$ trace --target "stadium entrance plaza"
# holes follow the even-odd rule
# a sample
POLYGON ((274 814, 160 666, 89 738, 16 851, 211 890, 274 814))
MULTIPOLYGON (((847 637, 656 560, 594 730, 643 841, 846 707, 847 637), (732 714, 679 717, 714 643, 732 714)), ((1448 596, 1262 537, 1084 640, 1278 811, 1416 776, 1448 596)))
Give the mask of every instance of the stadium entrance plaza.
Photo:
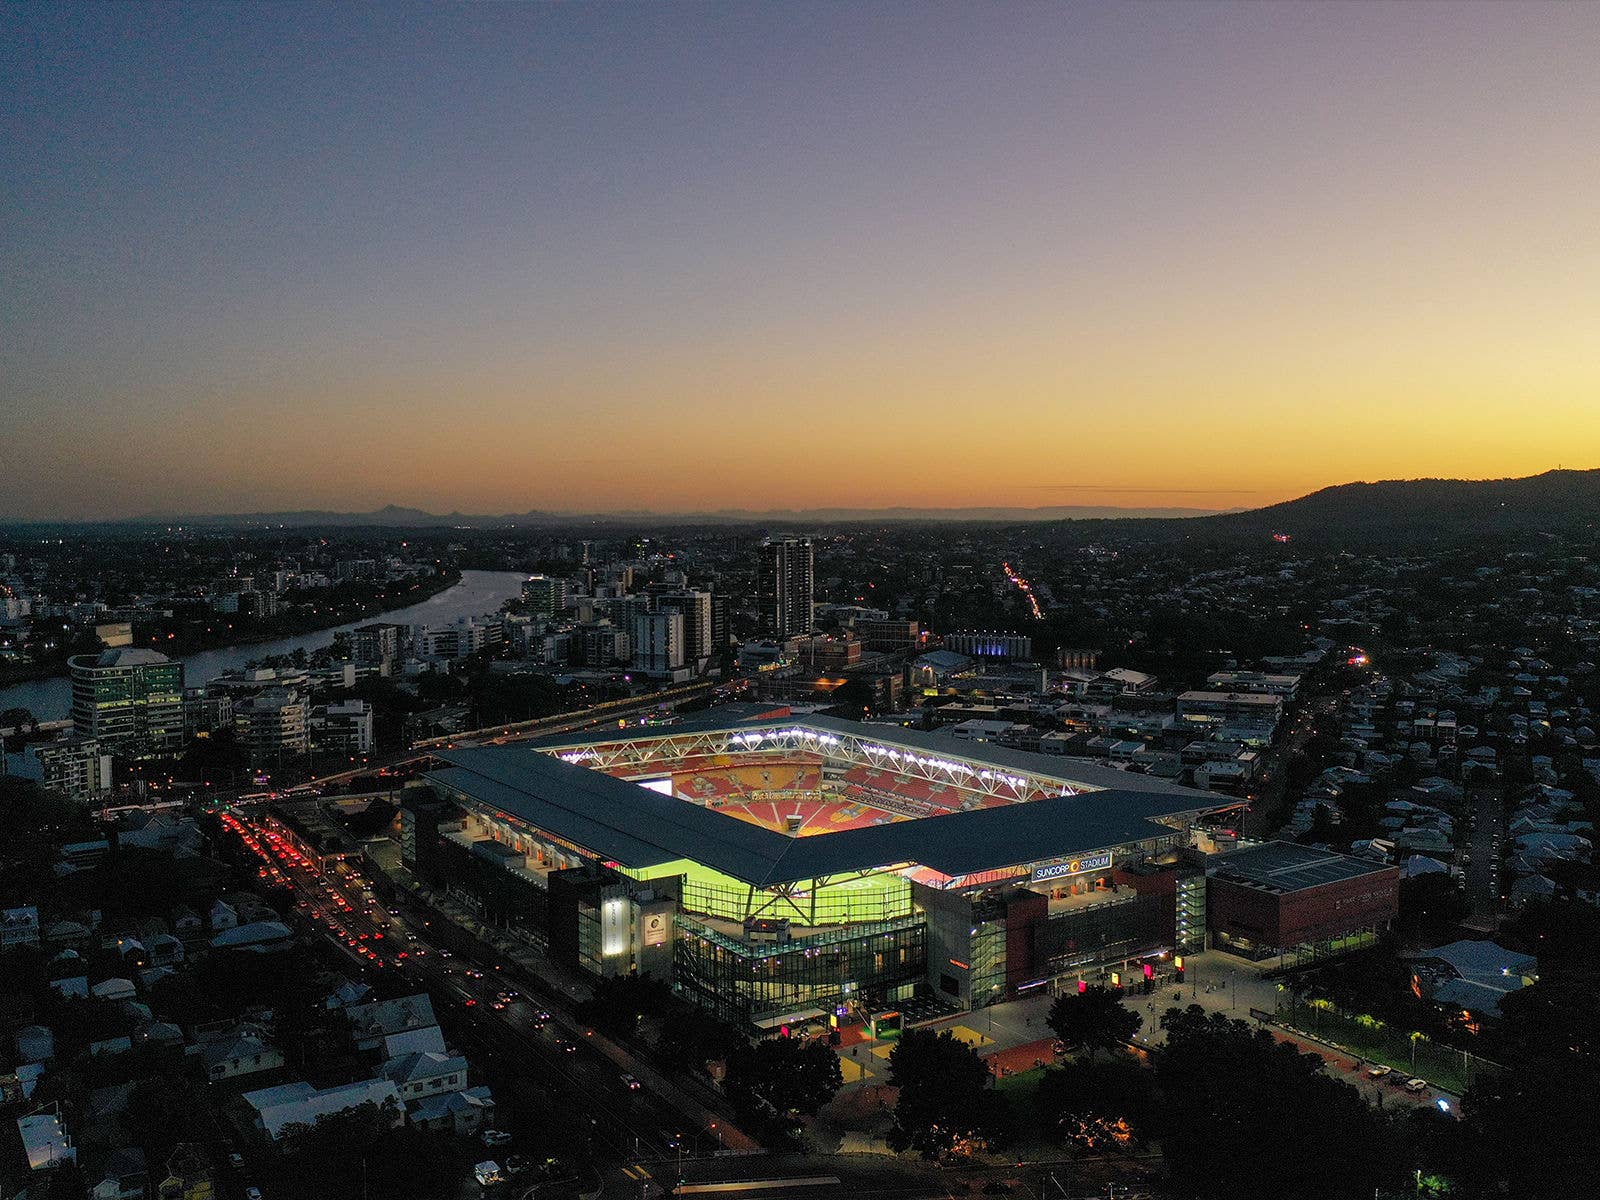
MULTIPOLYGON (((1280 985, 1258 966, 1221 953, 1209 952, 1186 958, 1185 980, 1180 984, 1172 979, 1170 963, 1163 964, 1164 975, 1148 996, 1143 991, 1141 978, 1135 978, 1124 994, 1124 1005, 1141 1016, 1144 1023, 1136 1038, 1141 1044, 1156 1045, 1161 1041, 1160 1016, 1170 1007, 1196 1004, 1208 1011, 1248 1020, 1251 1008, 1272 1013, 1277 1006, 1280 985)), ((978 1051, 994 1069, 1016 1073, 1056 1059, 1051 1047, 1055 1037, 1046 1022, 1056 994, 1041 988, 1036 994, 971 1011, 953 1013, 918 1027, 952 1034, 978 1051)), ((866 1025, 854 1025, 842 1030, 838 1052, 847 1090, 878 1087, 888 1084, 888 1057, 896 1042, 872 1038, 866 1025)), ((1087 982, 1108 984, 1110 967, 1086 974, 1087 982)), ((1075 987, 1075 981, 1064 981, 1063 988, 1075 987)))

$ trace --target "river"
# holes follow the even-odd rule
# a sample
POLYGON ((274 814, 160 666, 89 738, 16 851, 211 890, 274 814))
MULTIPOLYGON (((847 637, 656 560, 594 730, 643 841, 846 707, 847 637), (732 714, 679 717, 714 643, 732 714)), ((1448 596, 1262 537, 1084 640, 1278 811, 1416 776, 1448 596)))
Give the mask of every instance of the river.
MULTIPOLYGON (((457 584, 413 606, 375 615, 351 623, 292 637, 207 650, 184 658, 186 686, 200 686, 226 672, 244 667, 249 662, 302 649, 309 652, 332 645, 335 634, 374 622, 435 625, 448 623, 462 617, 496 613, 506 599, 519 595, 525 573, 466 570, 457 584)), ((69 717, 71 697, 70 681, 63 676, 0 687, 0 710, 16 707, 28 708, 41 722, 69 717)))

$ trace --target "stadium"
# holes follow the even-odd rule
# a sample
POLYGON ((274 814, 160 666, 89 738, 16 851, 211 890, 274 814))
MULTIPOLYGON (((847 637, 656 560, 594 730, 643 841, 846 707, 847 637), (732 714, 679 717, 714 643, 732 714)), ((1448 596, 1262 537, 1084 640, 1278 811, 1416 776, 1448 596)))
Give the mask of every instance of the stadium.
POLYGON ((543 940, 552 953, 601 977, 645 970, 724 1016, 763 1026, 857 1006, 902 1005, 919 998, 953 1007, 975 1007, 1117 963, 1184 950, 1204 934, 1203 876, 1183 868, 1178 854, 1239 801, 1090 763, 953 740, 943 735, 740 705, 716 709, 668 726, 636 726, 510 745, 446 750, 428 777, 435 799, 406 805, 406 853, 417 872, 474 899, 487 917, 543 940))

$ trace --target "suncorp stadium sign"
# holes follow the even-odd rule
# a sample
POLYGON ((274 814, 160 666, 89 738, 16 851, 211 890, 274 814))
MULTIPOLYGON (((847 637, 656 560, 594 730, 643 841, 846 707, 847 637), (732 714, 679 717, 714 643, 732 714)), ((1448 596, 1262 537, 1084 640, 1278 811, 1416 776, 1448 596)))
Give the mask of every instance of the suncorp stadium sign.
POLYGON ((1031 882, 1041 882, 1111 867, 1113 856, 1111 850, 1092 855, 1035 868, 1031 875, 1031 882))

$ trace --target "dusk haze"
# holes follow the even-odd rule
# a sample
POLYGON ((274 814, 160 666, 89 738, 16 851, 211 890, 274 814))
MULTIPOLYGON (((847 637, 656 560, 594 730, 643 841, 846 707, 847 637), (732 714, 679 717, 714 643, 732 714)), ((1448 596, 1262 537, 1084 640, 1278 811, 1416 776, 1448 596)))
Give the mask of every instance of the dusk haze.
POLYGON ((0 46, 6 220, 0 223, 6 478, 0 516, 44 519, 410 504, 441 512, 1075 504, 1223 508, 1266 504, 1346 480, 1428 476, 1485 478, 1600 465, 1600 221, 1599 10, 1592 4, 1195 4, 1172 5, 5 5, 0 46))

